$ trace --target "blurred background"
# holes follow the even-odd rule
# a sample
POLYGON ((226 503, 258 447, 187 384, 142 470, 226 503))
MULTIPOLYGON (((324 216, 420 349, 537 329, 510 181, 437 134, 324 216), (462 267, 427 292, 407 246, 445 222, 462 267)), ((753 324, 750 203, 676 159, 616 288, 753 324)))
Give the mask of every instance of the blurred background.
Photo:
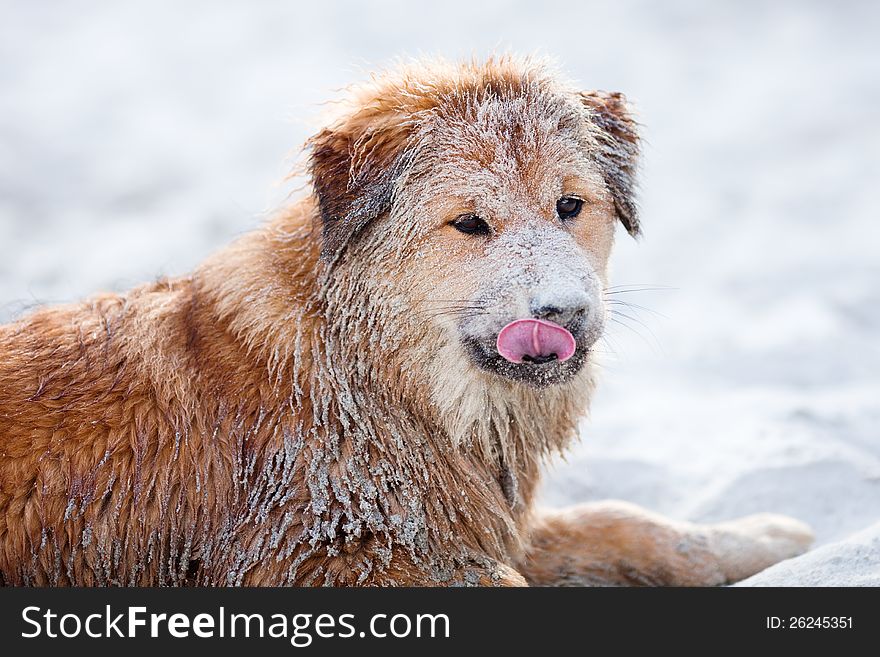
MULTIPOLYGON (((183 274, 213 250, 257 225, 295 191, 284 178, 327 102, 340 88, 405 55, 482 56, 494 50, 550 54, 582 87, 624 91, 644 126, 644 162, 640 197, 646 236, 637 243, 620 231, 611 284, 671 288, 618 295, 633 303, 601 344, 603 380, 580 446, 553 466, 543 497, 549 505, 609 497, 628 499, 679 518, 710 522, 757 511, 787 512, 814 525, 819 544, 866 546, 868 557, 843 574, 828 566, 826 580, 880 583, 880 218, 874 198, 880 178, 880 4, 871 2, 499 2, 169 2, 0 2, 0 322, 9 321, 36 305, 77 299, 97 290, 121 290, 159 275, 183 274)), ((806 576, 795 565, 779 576, 788 584, 806 576)))

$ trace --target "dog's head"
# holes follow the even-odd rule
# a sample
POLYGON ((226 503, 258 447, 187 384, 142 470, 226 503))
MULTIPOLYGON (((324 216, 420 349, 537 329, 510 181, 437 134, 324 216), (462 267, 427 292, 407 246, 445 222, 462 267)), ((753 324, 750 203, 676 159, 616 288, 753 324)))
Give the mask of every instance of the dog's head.
POLYGON ((362 285, 365 294, 382 296, 382 290, 395 289, 386 298, 399 322, 414 325, 433 346, 426 353, 465 361, 470 367, 519 384, 541 388, 568 381, 582 368, 604 325, 603 290, 616 221, 620 221, 633 236, 640 231, 632 195, 639 140, 621 94, 580 92, 559 81, 544 64, 504 57, 481 64, 411 66, 355 89, 337 120, 310 140, 310 169, 321 212, 323 256, 330 271, 337 267, 374 282, 362 285))

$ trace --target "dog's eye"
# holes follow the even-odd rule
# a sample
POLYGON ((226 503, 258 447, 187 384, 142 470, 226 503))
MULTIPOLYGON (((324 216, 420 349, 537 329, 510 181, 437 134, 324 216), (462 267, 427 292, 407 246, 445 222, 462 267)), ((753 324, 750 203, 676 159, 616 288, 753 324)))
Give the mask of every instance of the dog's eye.
POLYGON ((466 234, 481 235, 488 235, 490 232, 489 225, 482 219, 475 215, 463 215, 451 222, 453 227, 459 231, 466 234))
POLYGON ((573 197, 561 197, 556 204, 557 213, 561 219, 569 219, 577 216, 580 212, 583 204, 583 200, 573 197))

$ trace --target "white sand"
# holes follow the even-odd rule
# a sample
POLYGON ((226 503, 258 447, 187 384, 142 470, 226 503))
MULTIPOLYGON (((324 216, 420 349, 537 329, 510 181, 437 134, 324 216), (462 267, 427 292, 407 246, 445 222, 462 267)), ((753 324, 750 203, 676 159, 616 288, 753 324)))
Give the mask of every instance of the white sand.
POLYGON ((831 585, 848 586, 880 586, 880 522, 844 540, 824 545, 796 559, 791 559, 776 565, 742 582, 737 586, 827 586, 831 585))
POLYGON ((208 252, 259 222, 261 212, 279 203, 289 188, 276 184, 287 170, 284 157, 308 136, 320 103, 364 69, 402 53, 479 54, 494 46, 554 53, 584 86, 624 90, 637 104, 647 140, 642 191, 645 239, 636 245, 621 232, 613 283, 669 285, 678 289, 619 296, 665 315, 632 309, 650 328, 611 326, 603 383, 580 447, 552 472, 545 501, 558 504, 609 497, 628 499, 676 517, 711 522, 761 510, 791 514, 813 525, 820 549, 753 577, 752 584, 880 584, 880 343, 880 231, 875 199, 880 168, 880 6, 875 3, 698 3, 609 2, 588 11, 575 3, 533 3, 514 11, 502 3, 443 2, 426 14, 412 15, 409 2, 387 2, 369 11, 332 2, 304 10, 299 3, 189 3, 153 2, 93 4, 90 11, 64 3, 9 3, 0 28, 0 321, 34 304, 74 299, 99 289, 121 289, 160 274, 183 273, 208 252))

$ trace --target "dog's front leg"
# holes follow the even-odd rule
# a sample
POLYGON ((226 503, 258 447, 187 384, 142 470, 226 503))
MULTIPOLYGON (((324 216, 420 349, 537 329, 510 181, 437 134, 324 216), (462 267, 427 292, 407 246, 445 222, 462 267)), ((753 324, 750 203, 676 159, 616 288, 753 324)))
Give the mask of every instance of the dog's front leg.
POLYGON ((531 585, 643 585, 708 586, 725 584, 745 578, 777 562, 803 553, 813 540, 812 532, 803 523, 784 516, 761 514, 713 525, 701 525, 671 520, 625 502, 603 502, 573 506, 562 510, 536 514, 530 533, 531 546, 519 568, 531 585))
POLYGON ((369 584, 374 586, 443 587, 473 586, 490 587, 524 587, 529 585, 524 576, 509 565, 501 563, 490 558, 477 555, 459 562, 453 566, 445 565, 439 568, 413 562, 404 552, 394 556, 389 565, 370 579, 369 584))
POLYGON ((393 587, 446 587, 469 586, 498 587, 521 587, 529 586, 524 576, 509 565, 477 552, 463 552, 451 559, 446 555, 437 555, 435 559, 427 555, 415 560, 407 549, 392 547, 390 554, 384 546, 378 551, 369 539, 359 546, 335 551, 332 557, 325 550, 317 549, 311 556, 304 558, 291 557, 278 559, 268 555, 255 564, 238 580, 231 578, 227 572, 221 572, 222 577, 204 577, 206 583, 234 583, 247 586, 370 586, 393 587), (298 564, 296 568, 291 568, 292 561, 298 564))

